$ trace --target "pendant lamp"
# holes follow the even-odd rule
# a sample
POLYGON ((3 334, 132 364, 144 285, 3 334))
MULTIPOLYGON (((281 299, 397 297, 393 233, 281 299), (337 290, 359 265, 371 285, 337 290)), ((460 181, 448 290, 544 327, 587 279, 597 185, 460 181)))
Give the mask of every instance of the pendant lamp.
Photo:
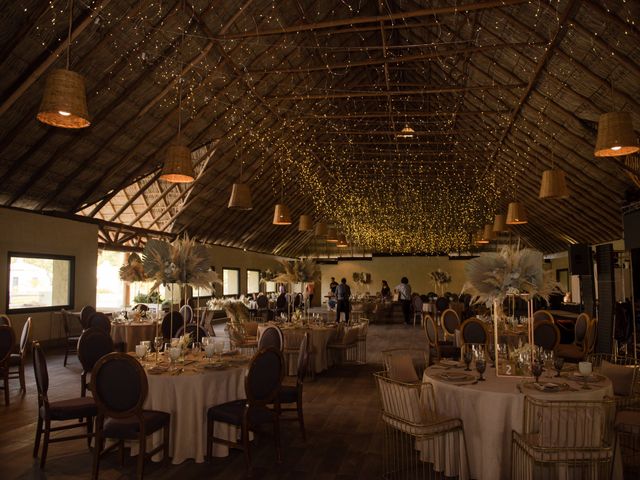
POLYGON ((596 146, 594 153, 596 157, 613 157, 632 154, 640 150, 637 136, 633 129, 631 113, 625 112, 611 112, 600 115, 598 125, 596 146))
POLYGON ((298 230, 301 231, 310 231, 314 229, 313 226, 313 220, 311 216, 309 215, 304 214, 300 216, 298 230))
POLYGON ((487 241, 491 241, 496 239, 496 235, 494 231, 493 230, 493 224, 486 224, 483 231, 483 238, 487 240, 487 241))
POLYGON ((288 207, 284 203, 280 203, 275 205, 273 221, 273 225, 290 225, 292 222, 290 212, 288 207))
POLYGON ((544 199, 564 199, 570 196, 568 188, 566 183, 565 172, 559 169, 552 168, 543 172, 542 177, 539 195, 539 198, 544 199))
POLYGON ((319 237, 326 236, 328 232, 328 228, 326 223, 322 222, 318 222, 315 226, 315 233, 314 231, 315 236, 319 237))
POLYGON ((329 227, 327 232, 327 236, 326 241, 332 243, 336 243, 338 242, 337 231, 335 227, 329 227))
POLYGON ((493 231, 493 232, 498 233, 507 231, 507 229, 505 221, 505 215, 503 214, 496 214, 494 218, 493 231))
POLYGON ((249 185, 244 183, 233 183, 231 194, 228 205, 228 208, 232 209, 243 210, 252 210, 252 200, 251 191, 249 185))
POLYGON ((90 122, 86 99, 85 80, 83 76, 70 70, 70 51, 73 11, 73 1, 69 1, 69 25, 67 43, 67 53, 66 68, 53 70, 47 77, 40 107, 36 118, 43 123, 57 127, 63 128, 76 129, 88 127, 90 122))
POLYGON ((175 142, 167 148, 165 159, 160 179, 173 183, 188 183, 194 181, 195 176, 193 168, 190 149, 183 142, 182 138, 178 136, 175 142))
POLYGON ((528 223, 527 215, 525 207, 521 203, 517 202, 510 202, 508 208, 506 222, 507 225, 519 225, 528 223))
POLYGON ((484 232, 485 231, 481 230, 477 232, 476 237, 476 241, 475 243, 480 245, 483 244, 488 244, 489 242, 489 240, 484 237, 484 232))
POLYGON ((336 246, 338 248, 344 248, 348 247, 348 242, 347 244, 346 238, 344 234, 340 234, 339 236, 338 234, 338 240, 336 246))
POLYGON ((396 135, 397 138, 413 138, 415 133, 415 130, 409 126, 408 122, 401 131, 397 134, 396 135))

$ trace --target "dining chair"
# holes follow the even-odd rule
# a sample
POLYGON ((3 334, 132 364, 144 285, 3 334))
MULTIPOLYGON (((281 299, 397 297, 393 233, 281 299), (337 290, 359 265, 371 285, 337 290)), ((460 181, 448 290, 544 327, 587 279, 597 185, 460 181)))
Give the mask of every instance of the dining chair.
POLYGON ((73 333, 70 325, 71 323, 71 319, 74 317, 71 313, 64 309, 61 310, 63 327, 66 339, 66 346, 64 360, 62 365, 66 367, 68 360, 68 354, 77 354, 77 345, 80 335, 73 333))
POLYGON ((211 459, 212 455, 213 443, 218 443, 243 450, 246 458, 248 476, 251 476, 252 468, 249 436, 257 427, 267 424, 273 424, 274 438, 278 463, 282 462, 281 457, 279 431, 279 413, 280 409, 278 395, 284 374, 284 360, 281 352, 274 347, 259 351, 252 359, 245 380, 245 390, 246 398, 233 401, 210 407, 207 412, 207 458, 211 459), (240 441, 236 441, 214 436, 214 422, 226 423, 240 428, 241 432, 240 441), (268 405, 275 405, 273 409, 268 405))
POLYGON ((16 341, 15 338, 15 334, 11 326, 3 325, 0 328, 0 375, 3 380, 3 386, 5 402, 7 406, 10 404, 9 388, 9 361, 11 353, 14 351, 16 341))
POLYGON ((232 349, 238 349, 242 352, 246 352, 252 354, 257 350, 258 344, 257 340, 249 339, 247 337, 243 326, 241 323, 231 322, 227 323, 228 334, 232 349))
POLYGON ((597 330, 598 320, 595 316, 589 320, 587 335, 586 338, 586 345, 587 343, 586 351, 588 355, 594 352, 595 346, 597 339, 597 330))
MULTIPOLYGON (((191 339, 190 346, 197 341, 201 341, 202 337, 207 337, 208 335, 206 330, 200 326, 194 323, 188 323, 186 326, 186 333, 191 335, 191 339)), ((181 326, 176 333, 176 336, 179 337, 185 334, 185 330, 184 326, 181 326)))
POLYGON ((86 305, 81 309, 80 314, 80 319, 79 319, 83 329, 89 328, 89 321, 91 316, 95 313, 96 313, 96 309, 92 306, 90 305, 86 305))
POLYGON ((425 479, 451 477, 468 478, 469 462, 462 419, 447 417, 439 414, 432 385, 427 382, 404 382, 392 379, 388 371, 374 373, 381 406, 381 415, 384 431, 383 478, 425 479))
POLYGON ((40 465, 40 469, 44 468, 50 443, 74 440, 86 438, 89 449, 93 435, 93 420, 97 414, 96 404, 92 398, 80 397, 63 400, 49 401, 48 395, 49 387, 49 379, 46 358, 39 342, 35 341, 32 344, 33 365, 35 380, 38 393, 38 416, 33 454, 33 458, 38 456, 41 439, 44 434, 40 465), (86 428, 86 433, 66 436, 51 436, 52 433, 77 428, 86 428), (51 422, 66 422, 62 425, 57 427, 51 426, 51 422))
POLYGON ((534 335, 534 344, 542 348, 547 351, 555 351, 560 341, 560 332, 557 326, 552 321, 546 320, 542 320, 534 323, 533 337, 534 335))
POLYGON ((640 478, 640 405, 636 404, 617 411, 615 421, 615 429, 616 435, 614 453, 613 457, 616 458, 616 452, 620 450, 625 478, 640 478))
POLYGON ((148 381, 143 368, 139 362, 131 356, 123 353, 114 352, 104 356, 97 361, 91 373, 91 390, 97 406, 96 430, 92 474, 94 480, 98 479, 100 458, 118 445, 120 449, 121 462, 124 458, 124 441, 137 441, 139 450, 137 465, 137 478, 143 479, 144 461, 162 450, 165 463, 169 458, 170 413, 159 411, 142 409, 148 393, 148 381), (159 430, 163 431, 163 443, 147 452, 147 437, 159 430), (117 442, 104 450, 104 439, 113 439, 117 442))
POLYGON ((296 385, 282 385, 278 393, 278 398, 279 412, 296 412, 296 417, 291 417, 287 416, 281 417, 281 420, 298 420, 303 439, 306 441, 306 436, 303 413, 303 387, 304 379, 309 367, 309 352, 310 348, 309 339, 309 332, 304 334, 298 350, 296 377, 296 385), (282 404, 295 404, 295 407, 283 407, 282 404))
POLYGON ((481 345, 488 349, 489 341, 489 334, 485 323, 475 317, 471 317, 463 322, 460 327, 461 335, 463 342, 463 348, 466 348, 466 345, 481 345))
POLYGON ((449 299, 445 297, 438 297, 435 302, 437 313, 438 315, 442 313, 444 311, 449 308, 449 299))
POLYGON ((456 330, 460 328, 460 319, 458 314, 454 309, 448 308, 441 313, 441 325, 445 334, 445 339, 450 338, 455 338, 455 334, 456 330))
POLYGON ((632 356, 628 356, 616 354, 599 353, 595 354, 590 354, 585 358, 590 361, 595 372, 605 376, 611 381, 617 409, 620 410, 635 406, 640 406, 640 366, 637 359, 632 356))
POLYGON ((460 348, 455 346, 452 341, 443 341, 439 340, 438 330, 434 318, 430 315, 425 315, 424 328, 427 340, 429 355, 429 362, 434 363, 444 358, 460 359, 460 348))
POLYGON ((415 327, 416 323, 416 319, 420 319, 419 320, 421 326, 424 321, 423 314, 423 301, 419 295, 415 295, 412 300, 413 318, 413 326, 415 327))
POLYGON ((256 340, 257 342, 258 336, 258 327, 259 325, 257 321, 244 321, 243 324, 244 329, 247 340, 256 340))
POLYGON ((257 348, 260 350, 272 347, 282 352, 284 347, 284 339, 283 334, 280 328, 274 325, 270 325, 263 331, 258 340, 257 348))
POLYGON ((90 383, 87 379, 90 375, 97 361, 104 356, 114 351, 114 344, 110 335, 106 333, 100 328, 91 327, 83 331, 78 342, 78 357, 83 369, 81 376, 81 397, 85 397, 88 389, 90 390, 90 383))
POLYGON ((426 350, 417 348, 397 348, 382 351, 383 366, 388 373, 389 378, 393 380, 405 383, 412 383, 420 381, 429 363, 428 353, 426 350))
POLYGON ((576 363, 583 360, 586 356, 588 352, 588 341, 587 337, 589 330, 590 317, 587 313, 582 313, 576 318, 574 333, 574 342, 571 344, 559 344, 556 350, 556 354, 561 357, 570 362, 576 363))
POLYGON ((553 323, 555 322, 553 315, 547 310, 542 309, 534 312, 533 317, 534 325, 535 327, 535 324, 540 322, 547 321, 553 323))
POLYGON ((8 363, 9 367, 9 379, 19 379, 21 390, 26 393, 25 368, 25 362, 27 350, 30 340, 32 319, 29 316, 23 326, 20 339, 18 346, 18 350, 11 353, 8 363))
POLYGON ((361 364, 363 365, 367 363, 367 338, 370 320, 366 319, 361 319, 357 326, 359 330, 358 332, 357 351, 356 350, 357 363, 361 364))
POLYGON ((10 318, 6 315, 4 314, 0 314, 0 326, 12 326, 10 318))
POLYGON ((203 312, 200 326, 207 331, 208 336, 216 336, 214 327, 215 323, 215 318, 216 312, 213 310, 207 310, 203 312))
POLYGON ((180 327, 183 326, 184 321, 182 316, 178 311, 173 311, 165 314, 162 321, 161 328, 162 333, 164 338, 168 341, 172 338, 175 338, 175 336, 180 327))
POLYGON ((187 304, 185 304, 179 309, 179 313, 182 315, 183 319, 187 324, 192 323, 192 322, 194 318, 193 310, 191 306, 187 304))
POLYGON ((88 328, 94 328, 99 329, 106 333, 106 334, 110 334, 111 328, 111 321, 107 315, 101 312, 95 312, 89 317, 88 328))
POLYGON ((612 398, 598 401, 568 401, 564 400, 552 401, 525 396, 525 400, 522 433, 512 431, 511 474, 514 478, 609 478, 614 452, 614 428, 615 404, 612 398))
POLYGON ((333 358, 338 364, 351 363, 357 363, 357 353, 359 328, 356 326, 345 326, 343 334, 337 338, 331 341, 327 345, 327 352, 334 354, 333 358))

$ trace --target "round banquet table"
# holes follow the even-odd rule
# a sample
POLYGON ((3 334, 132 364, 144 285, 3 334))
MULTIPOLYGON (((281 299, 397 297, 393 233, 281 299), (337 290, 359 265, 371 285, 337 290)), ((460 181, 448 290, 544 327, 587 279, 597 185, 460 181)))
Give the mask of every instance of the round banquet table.
MULTIPOLYGON (((331 339, 335 336, 336 332, 335 326, 320 326, 316 325, 304 326, 291 326, 284 324, 277 324, 283 333, 285 344, 285 349, 290 350, 297 350, 305 333, 309 333, 309 338, 312 354, 309 359, 310 363, 310 367, 314 373, 320 373, 328 369, 329 365, 327 350, 327 346, 331 339)), ((287 375, 297 375, 296 369, 297 367, 296 361, 289 361, 288 355, 284 357, 287 364, 287 375)), ((258 325, 258 337, 259 339, 263 332, 270 324, 268 323, 258 325)))
MULTIPOLYGON (((178 464, 188 459, 193 459, 197 463, 204 462, 206 454, 206 430, 207 412, 209 407, 245 397, 244 379, 248 370, 248 357, 223 355, 222 359, 231 363, 229 367, 218 369, 207 369, 202 367, 208 362, 205 358, 187 356, 184 366, 184 372, 176 375, 171 372, 151 374, 149 368, 144 368, 147 375, 149 390, 143 408, 171 413, 170 438, 170 454, 173 464, 178 464)), ((234 440, 238 438, 239 430, 228 424, 215 422, 214 427, 214 436, 234 440)), ((213 455, 219 457, 228 456, 228 446, 217 443, 213 443, 213 455)), ((153 434, 148 450, 162 443, 162 431, 153 434)), ((155 456, 153 460, 162 461, 161 452, 155 456)), ((131 450, 133 455, 137 454, 137 446, 131 450)), ((156 363, 152 361, 148 366, 153 367, 156 363)), ((166 365, 161 355, 161 365, 166 365)), ((154 359, 154 353, 149 358, 154 359)))
MULTIPOLYGON (((464 385, 448 382, 439 378, 438 374, 448 372, 441 366, 435 365, 424 371, 424 381, 430 382, 433 386, 438 414, 448 417, 460 418, 463 423, 469 462, 469 473, 471 478, 479 480, 509 479, 511 475, 511 453, 512 431, 522 432, 525 394, 532 397, 548 400, 600 400, 606 396, 613 396, 612 383, 606 378, 596 384, 590 383, 591 390, 580 390, 580 384, 565 378, 561 380, 577 390, 554 392, 543 392, 525 387, 517 388, 521 383, 532 379, 497 377, 494 368, 487 368, 484 375, 487 381, 464 385)), ((546 372, 540 379, 541 383, 555 380, 546 376, 553 372, 546 372)), ((422 454, 428 461, 429 452, 424 450, 422 454)), ((456 373, 464 368, 455 368, 456 373)), ((478 375, 476 371, 467 373, 478 375)))
POLYGON ((126 342, 126 351, 133 351, 137 345, 139 345, 141 341, 153 341, 157 330, 159 335, 161 335, 160 327, 153 321, 146 321, 142 322, 134 321, 120 323, 116 322, 111 322, 111 336, 115 344, 116 343, 126 342))

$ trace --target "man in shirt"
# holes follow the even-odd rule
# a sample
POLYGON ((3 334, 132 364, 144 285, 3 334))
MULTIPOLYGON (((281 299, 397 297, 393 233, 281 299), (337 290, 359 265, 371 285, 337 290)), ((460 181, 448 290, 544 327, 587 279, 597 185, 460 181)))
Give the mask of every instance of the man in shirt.
POLYGON ((330 291, 332 295, 335 295, 336 287, 337 289, 338 284, 335 279, 335 277, 331 277, 330 287, 330 291))
POLYGON ((401 302, 405 324, 410 325, 411 323, 411 296, 412 290, 409 284, 407 277, 402 277, 400 284, 395 287, 395 290, 398 294, 398 300, 401 302))
POLYGON ((345 316, 345 323, 349 323, 349 317, 350 303, 349 299, 351 294, 350 289, 346 282, 346 278, 342 278, 341 283, 336 286, 335 293, 337 302, 336 313, 336 323, 340 322, 341 313, 344 312, 345 316))

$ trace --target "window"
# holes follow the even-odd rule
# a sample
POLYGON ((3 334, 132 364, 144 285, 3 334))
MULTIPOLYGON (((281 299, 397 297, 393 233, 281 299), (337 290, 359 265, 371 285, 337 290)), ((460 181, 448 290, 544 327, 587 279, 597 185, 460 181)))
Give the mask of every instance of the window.
POLYGON ((265 289, 266 293, 272 293, 276 292, 276 288, 277 286, 276 282, 271 281, 267 281, 265 285, 265 289))
POLYGON ((240 270, 236 268, 223 268, 223 296, 234 295, 239 295, 240 291, 240 270))
POLYGON ((257 293, 261 292, 260 291, 260 270, 255 270, 247 269, 247 294, 257 293))
POLYGON ((74 286, 75 258, 70 256, 51 255, 9 252, 8 257, 9 268, 8 272, 9 288, 7 294, 8 313, 47 311, 73 307, 74 302, 74 286))

